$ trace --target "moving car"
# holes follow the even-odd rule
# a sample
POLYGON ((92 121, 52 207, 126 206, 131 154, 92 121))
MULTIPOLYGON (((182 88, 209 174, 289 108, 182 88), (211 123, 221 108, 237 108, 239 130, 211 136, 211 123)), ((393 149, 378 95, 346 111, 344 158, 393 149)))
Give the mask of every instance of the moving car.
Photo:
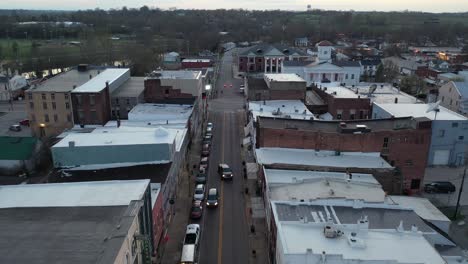
POLYGON ((196 224, 188 224, 186 230, 186 234, 184 238, 184 245, 193 245, 198 246, 199 239, 200 233, 200 225, 196 224))
POLYGON ((195 182, 198 184, 205 184, 206 182, 207 175, 203 173, 198 173, 196 177, 195 178, 195 182))
POLYGON ((207 207, 217 207, 218 205, 218 192, 216 188, 211 188, 209 190, 206 203, 207 207))
POLYGON ((205 188, 206 187, 202 184, 197 184, 199 185, 196 185, 193 198, 196 201, 200 201, 204 200, 205 188))
POLYGON ((240 92, 242 94, 244 94, 245 89, 245 85, 241 84, 243 85, 240 85, 239 93, 240 92))
POLYGON ((202 202, 200 201, 194 201, 191 208, 190 217, 192 219, 200 219, 202 216, 203 209, 202 202))
POLYGON ((219 164, 218 168, 218 172, 222 180, 227 179, 228 179, 232 180, 233 176, 233 174, 231 168, 226 164, 219 164))
POLYGON ((11 125, 9 128, 10 131, 13 131, 18 132, 22 130, 20 125, 11 125))
POLYGON ((180 264, 192 264, 196 263, 196 252, 195 245, 184 245, 182 251, 181 259, 180 264))
POLYGON ((455 192, 456 188, 451 182, 445 181, 436 181, 425 185, 424 188, 425 192, 430 193, 450 193, 455 192))
POLYGON ((18 123, 23 126, 28 126, 29 128, 30 124, 30 120, 29 119, 26 119, 22 120, 18 123))

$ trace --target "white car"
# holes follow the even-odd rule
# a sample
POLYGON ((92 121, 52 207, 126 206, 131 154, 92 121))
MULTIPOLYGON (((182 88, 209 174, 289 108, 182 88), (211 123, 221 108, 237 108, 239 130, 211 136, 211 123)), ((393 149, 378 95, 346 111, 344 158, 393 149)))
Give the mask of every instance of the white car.
POLYGON ((207 122, 207 130, 208 128, 212 130, 213 128, 213 123, 209 122, 208 124, 207 122))
POLYGON ((205 190, 205 186, 202 184, 198 184, 195 189, 194 196, 194 200, 203 201, 204 199, 205 190))
POLYGON ((193 245, 198 246, 199 239, 200 233, 200 225, 198 224, 188 224, 186 230, 186 234, 184 240, 184 245, 193 245))

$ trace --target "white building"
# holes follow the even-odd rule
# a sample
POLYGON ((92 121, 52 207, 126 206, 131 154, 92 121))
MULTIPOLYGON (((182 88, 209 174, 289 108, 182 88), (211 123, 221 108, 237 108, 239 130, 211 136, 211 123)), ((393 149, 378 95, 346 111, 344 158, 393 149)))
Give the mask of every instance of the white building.
POLYGON ((358 62, 341 60, 332 62, 332 49, 333 47, 329 41, 323 41, 317 44, 318 54, 316 61, 312 62, 308 61, 282 61, 282 73, 291 73, 296 74, 305 80, 308 86, 312 84, 316 84, 332 82, 344 83, 346 85, 356 85, 359 83, 361 72, 361 64, 358 62))
POLYGON ((468 116, 468 71, 463 71, 456 75, 458 80, 454 81, 450 81, 439 88, 439 99, 442 105, 453 111, 457 112, 463 115, 468 116))

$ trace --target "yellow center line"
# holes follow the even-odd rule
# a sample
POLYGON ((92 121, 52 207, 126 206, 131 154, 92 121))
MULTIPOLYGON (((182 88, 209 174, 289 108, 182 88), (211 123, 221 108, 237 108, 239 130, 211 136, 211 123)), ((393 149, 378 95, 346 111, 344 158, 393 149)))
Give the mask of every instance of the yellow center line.
MULTIPOLYGON (((219 223, 218 244, 217 264, 222 264, 222 255, 223 233, 223 205, 224 201, 223 199, 224 185, 224 181, 221 180, 220 197, 218 203, 219 201, 219 223)), ((221 138, 222 136, 221 145, 221 163, 224 163, 224 149, 225 127, 226 113, 223 113, 222 128, 222 133, 221 138)))

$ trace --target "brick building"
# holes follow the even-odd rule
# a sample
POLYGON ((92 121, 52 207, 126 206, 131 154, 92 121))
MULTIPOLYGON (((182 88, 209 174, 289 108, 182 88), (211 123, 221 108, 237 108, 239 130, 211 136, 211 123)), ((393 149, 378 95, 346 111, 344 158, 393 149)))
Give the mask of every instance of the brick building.
POLYGON ((364 97, 362 97, 351 90, 345 87, 324 87, 312 86, 312 90, 323 99, 323 100, 327 105, 328 112, 332 115, 333 119, 344 120, 367 119, 370 117, 371 111, 371 99, 364 97))
POLYGON ((199 71, 166 71, 154 72, 145 79, 144 100, 148 103, 170 103, 189 104, 193 104, 198 97, 202 95, 203 90, 202 73, 199 71))
POLYGON ((89 81, 73 90, 71 94, 73 109, 74 123, 78 125, 103 125, 111 119, 111 101, 110 94, 111 94, 130 78, 130 69, 120 69, 107 69, 93 78, 91 75, 89 81))
POLYGON ((253 101, 268 100, 305 100, 306 90, 306 81, 294 74, 265 74, 263 79, 249 78, 247 82, 246 91, 247 96, 249 100, 253 101))
POLYGON ((299 49, 277 44, 273 45, 269 44, 261 44, 249 48, 241 52, 238 56, 238 72, 251 72, 280 73, 283 61, 298 61, 311 60, 312 56, 299 49))
POLYGON ((256 148, 271 147, 304 149, 327 150, 355 152, 377 152, 401 173, 404 179, 403 190, 419 192, 427 163, 427 155, 431 141, 431 121, 426 118, 403 118, 351 121, 344 122, 334 121, 299 120, 263 117, 258 117, 256 132, 256 148))

